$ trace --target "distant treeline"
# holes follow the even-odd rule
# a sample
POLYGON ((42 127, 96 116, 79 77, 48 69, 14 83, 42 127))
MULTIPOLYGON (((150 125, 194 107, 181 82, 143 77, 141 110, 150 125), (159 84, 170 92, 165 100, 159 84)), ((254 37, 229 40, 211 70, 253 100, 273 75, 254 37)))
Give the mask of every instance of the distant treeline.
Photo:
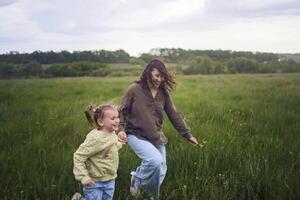
MULTIPOLYGON (((145 65, 149 61, 154 58, 158 58, 162 60, 166 63, 170 63, 178 73, 187 74, 210 74, 233 73, 267 73, 290 72, 300 72, 300 64, 290 57, 286 57, 282 54, 255 52, 248 52, 224 50, 191 50, 162 48, 160 49, 153 49, 148 53, 141 54, 139 57, 133 57, 123 50, 109 51, 104 50, 88 51, 76 51, 72 52, 66 51, 57 52, 51 51, 45 52, 39 51, 35 51, 31 53, 26 53, 12 52, 0 55, 0 78, 23 77, 63 77, 86 76, 111 76, 136 75, 145 65), (110 68, 109 64, 121 63, 130 67, 110 68)), ((300 56, 297 53, 294 57, 300 56)))
POLYGON ((38 63, 42 64, 65 63, 77 61, 89 61, 107 63, 119 63, 128 62, 130 55, 123 50, 112 51, 100 50, 94 51, 76 51, 72 52, 66 51, 57 52, 51 51, 45 52, 39 51, 35 51, 31 53, 24 53, 12 52, 5 54, 0 55, 0 62, 12 63, 17 64, 26 64, 33 61, 40 62, 38 63))

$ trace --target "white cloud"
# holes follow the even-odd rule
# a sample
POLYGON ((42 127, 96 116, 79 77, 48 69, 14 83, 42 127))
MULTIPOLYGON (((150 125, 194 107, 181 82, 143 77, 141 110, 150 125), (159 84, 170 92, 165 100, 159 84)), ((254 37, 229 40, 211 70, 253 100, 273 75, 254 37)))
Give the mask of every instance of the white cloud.
POLYGON ((136 8, 129 5, 124 7, 120 8, 120 12, 116 13, 112 16, 112 26, 115 28, 135 29, 140 28, 148 28, 146 27, 154 28, 158 27, 162 24, 164 24, 187 18, 195 13, 201 13, 203 8, 203 1, 195 0, 180 0, 176 1, 154 1, 140 7, 136 8))
POLYGON ((244 0, 242 1, 237 1, 236 4, 238 8, 242 8, 243 10, 247 9, 248 10, 254 10, 262 8, 282 6, 289 5, 291 5, 298 2, 294 0, 259 0, 244 0))
POLYGON ((222 49, 283 52, 300 52, 300 31, 297 25, 300 21, 300 2, 293 0, 234 0, 230 1, 220 0, 143 0, 114 0, 110 1, 100 0, 91 0, 87 1, 79 0, 5 0, 0 2, 0 53, 12 50, 24 51, 43 50, 59 50, 102 49, 113 50, 122 48, 134 55, 148 51, 152 48, 163 47, 179 47, 187 49, 222 49))
POLYGON ((7 6, 12 4, 16 2, 16 0, 1 0, 0 3, 0 7, 3 6, 7 6))
POLYGON ((206 14, 210 16, 215 16, 219 17, 222 16, 226 18, 228 17, 239 18, 244 18, 255 17, 266 16, 289 15, 300 15, 300 2, 296 0, 233 0, 229 1, 225 0, 206 0, 205 2, 206 14))

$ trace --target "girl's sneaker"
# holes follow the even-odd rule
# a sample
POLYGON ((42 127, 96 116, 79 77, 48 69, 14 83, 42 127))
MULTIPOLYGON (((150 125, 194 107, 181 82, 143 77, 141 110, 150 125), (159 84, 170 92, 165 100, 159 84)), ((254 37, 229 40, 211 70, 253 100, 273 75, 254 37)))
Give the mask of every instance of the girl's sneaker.
POLYGON ((76 194, 75 192, 71 200, 80 200, 81 198, 81 194, 77 192, 76 194))

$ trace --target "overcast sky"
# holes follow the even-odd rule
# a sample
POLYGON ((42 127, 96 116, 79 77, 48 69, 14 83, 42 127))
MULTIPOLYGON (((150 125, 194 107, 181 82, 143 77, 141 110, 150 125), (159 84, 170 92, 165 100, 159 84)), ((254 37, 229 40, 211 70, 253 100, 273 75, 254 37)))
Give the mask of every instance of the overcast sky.
POLYGON ((10 51, 29 52, 36 50, 46 51, 51 50, 57 51, 64 50, 95 50, 100 49, 111 50, 122 49, 135 56, 148 51, 152 48, 214 49, 270 52, 283 53, 300 53, 300 0, 295 0, 0 0, 0 53, 5 53, 10 51))

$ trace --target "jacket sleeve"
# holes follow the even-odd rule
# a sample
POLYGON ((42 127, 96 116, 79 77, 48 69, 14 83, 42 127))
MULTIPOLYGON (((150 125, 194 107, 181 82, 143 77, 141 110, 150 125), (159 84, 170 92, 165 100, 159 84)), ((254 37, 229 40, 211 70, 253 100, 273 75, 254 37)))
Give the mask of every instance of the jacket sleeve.
POLYGON ((73 155, 74 166, 73 171, 76 180, 80 181, 83 185, 87 183, 87 181, 92 180, 89 175, 88 170, 86 164, 87 159, 97 153, 105 149, 106 147, 103 142, 97 138, 87 138, 79 147, 73 155))
POLYGON ((124 131, 125 129, 126 124, 126 120, 130 113, 131 113, 131 109, 133 101, 133 86, 132 86, 130 87, 129 87, 124 96, 121 104, 119 108, 120 122, 119 129, 115 132, 117 133, 121 131, 124 131))
POLYGON ((164 109, 166 113, 172 124, 175 128, 180 134, 183 137, 187 139, 191 138, 192 137, 190 129, 177 111, 172 101, 170 94, 166 91, 165 92, 165 104, 164 109))

